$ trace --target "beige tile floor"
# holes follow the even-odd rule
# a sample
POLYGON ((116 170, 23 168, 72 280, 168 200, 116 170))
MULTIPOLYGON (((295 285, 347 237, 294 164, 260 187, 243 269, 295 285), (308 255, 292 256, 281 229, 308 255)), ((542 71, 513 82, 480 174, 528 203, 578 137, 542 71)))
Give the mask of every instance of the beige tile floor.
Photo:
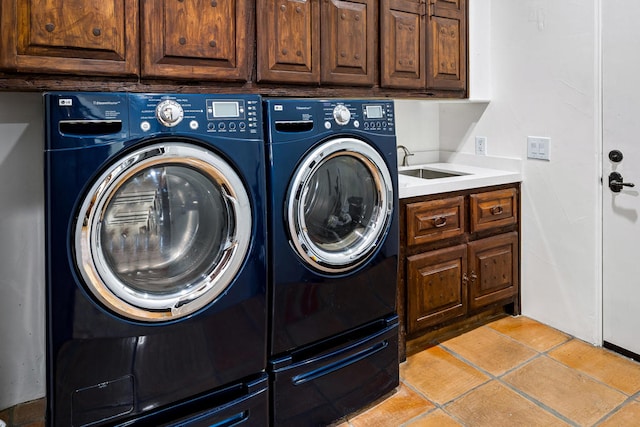
POLYGON ((396 392, 368 410, 347 418, 338 427, 406 427, 429 427, 466 426, 470 427, 535 426, 640 426, 640 364, 604 349, 595 347, 526 317, 507 317, 478 328, 411 356, 400 367, 401 383, 396 392))

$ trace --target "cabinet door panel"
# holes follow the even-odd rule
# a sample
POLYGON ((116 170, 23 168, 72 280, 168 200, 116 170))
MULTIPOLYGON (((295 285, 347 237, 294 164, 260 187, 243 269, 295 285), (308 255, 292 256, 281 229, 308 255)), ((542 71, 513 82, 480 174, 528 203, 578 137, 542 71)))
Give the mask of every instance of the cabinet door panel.
POLYGON ((467 290, 465 274, 467 270, 467 250, 465 245, 459 245, 453 247, 419 254, 407 258, 407 303, 407 329, 409 334, 422 329, 465 314, 467 310, 467 290))
POLYGON ((320 79, 319 5, 317 0, 257 0, 257 49, 258 81, 288 82, 297 83, 318 83, 320 79))
POLYGON ((219 80, 247 80, 249 76, 249 57, 252 53, 251 49, 253 34, 250 30, 253 20, 253 12, 247 0, 192 0, 186 1, 164 0, 147 0, 143 2, 142 21, 143 32, 142 47, 143 56, 142 73, 146 77, 193 78, 219 80))
POLYGON ((468 243, 469 250, 470 308, 474 309, 509 298, 517 294, 519 289, 519 263, 518 236, 517 232, 512 232, 468 243))
POLYGON ((375 54, 377 50, 376 29, 376 9, 374 0, 354 0, 350 1, 332 0, 323 2, 321 27, 322 35, 321 58, 322 82, 371 86, 375 83, 375 54))
POLYGON ((89 73, 96 75, 135 74, 138 70, 138 0, 103 0, 99 1, 69 0, 62 2, 51 0, 2 0, 2 43, 0 57, 3 68, 20 71, 84 74, 89 73))
POLYGON ((467 62, 466 48, 467 44, 466 27, 466 0, 438 0, 431 3, 428 24, 429 52, 427 56, 427 89, 437 89, 462 90, 466 89, 466 76, 467 62))
POLYGON ((425 3, 417 0, 382 0, 381 14, 381 86, 396 88, 424 88, 426 84, 425 69, 425 55, 426 51, 425 38, 425 3))

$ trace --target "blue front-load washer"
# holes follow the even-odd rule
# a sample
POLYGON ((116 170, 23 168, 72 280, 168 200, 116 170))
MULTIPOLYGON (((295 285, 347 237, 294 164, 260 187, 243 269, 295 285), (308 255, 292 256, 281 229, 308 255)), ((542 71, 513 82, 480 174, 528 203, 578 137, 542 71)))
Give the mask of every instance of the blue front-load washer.
POLYGON ((392 100, 364 100, 270 99, 265 102, 268 156, 269 231, 271 326, 269 349, 273 424, 299 426, 327 424, 368 404, 394 389, 398 384, 398 320, 396 311, 397 262, 399 246, 398 229, 397 165, 394 108, 392 100))
POLYGON ((268 422, 268 384, 266 373, 267 298, 266 293, 266 210, 264 148, 260 97, 248 95, 85 93, 45 93, 46 125, 46 235, 48 424, 54 426, 107 425, 263 425, 268 422))

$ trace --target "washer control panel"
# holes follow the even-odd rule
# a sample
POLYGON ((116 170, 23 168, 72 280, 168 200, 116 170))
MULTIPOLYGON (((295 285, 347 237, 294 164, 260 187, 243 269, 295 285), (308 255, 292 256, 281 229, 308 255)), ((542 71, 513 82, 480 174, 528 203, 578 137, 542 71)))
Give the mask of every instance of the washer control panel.
POLYGON ((256 95, 240 95, 232 96, 226 95, 184 94, 130 94, 132 107, 132 111, 137 110, 138 117, 131 115, 132 127, 136 126, 137 119, 139 131, 143 134, 170 131, 186 131, 230 137, 254 137, 262 134, 260 121, 261 111, 261 98, 256 95))

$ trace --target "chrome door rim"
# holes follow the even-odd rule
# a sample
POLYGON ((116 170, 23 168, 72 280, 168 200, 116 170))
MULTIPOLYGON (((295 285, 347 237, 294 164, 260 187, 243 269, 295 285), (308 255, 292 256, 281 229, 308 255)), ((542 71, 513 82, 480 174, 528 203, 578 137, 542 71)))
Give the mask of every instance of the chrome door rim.
POLYGON ((127 318, 151 322, 169 321, 192 314, 210 303, 231 284, 244 261, 250 245, 252 224, 252 216, 249 197, 242 181, 233 168, 223 159, 212 152, 194 145, 178 142, 169 142, 146 146, 125 156, 103 173, 95 182, 87 194, 80 208, 75 229, 74 251, 76 264, 88 288, 95 297, 109 309, 127 318), (103 214, 116 190, 142 169, 162 165, 175 165, 194 168, 218 184, 231 211, 235 216, 235 228, 231 234, 232 238, 226 242, 223 256, 211 271, 203 272, 199 281, 190 285, 188 290, 159 297, 133 289, 118 279, 108 266, 100 246, 100 227, 103 214))
POLYGON ((306 155, 296 170, 289 188, 287 208, 287 222, 290 239, 297 253, 307 264, 320 271, 327 273, 344 273, 359 267, 377 250, 387 233, 393 211, 394 190, 390 173, 383 158, 372 146, 355 138, 341 137, 323 143, 306 155), (314 243, 307 233, 304 212, 304 202, 309 188, 307 184, 322 164, 333 158, 344 155, 349 155, 361 161, 370 172, 375 182, 379 202, 375 209, 372 223, 361 242, 349 251, 334 253, 324 250, 314 243))

